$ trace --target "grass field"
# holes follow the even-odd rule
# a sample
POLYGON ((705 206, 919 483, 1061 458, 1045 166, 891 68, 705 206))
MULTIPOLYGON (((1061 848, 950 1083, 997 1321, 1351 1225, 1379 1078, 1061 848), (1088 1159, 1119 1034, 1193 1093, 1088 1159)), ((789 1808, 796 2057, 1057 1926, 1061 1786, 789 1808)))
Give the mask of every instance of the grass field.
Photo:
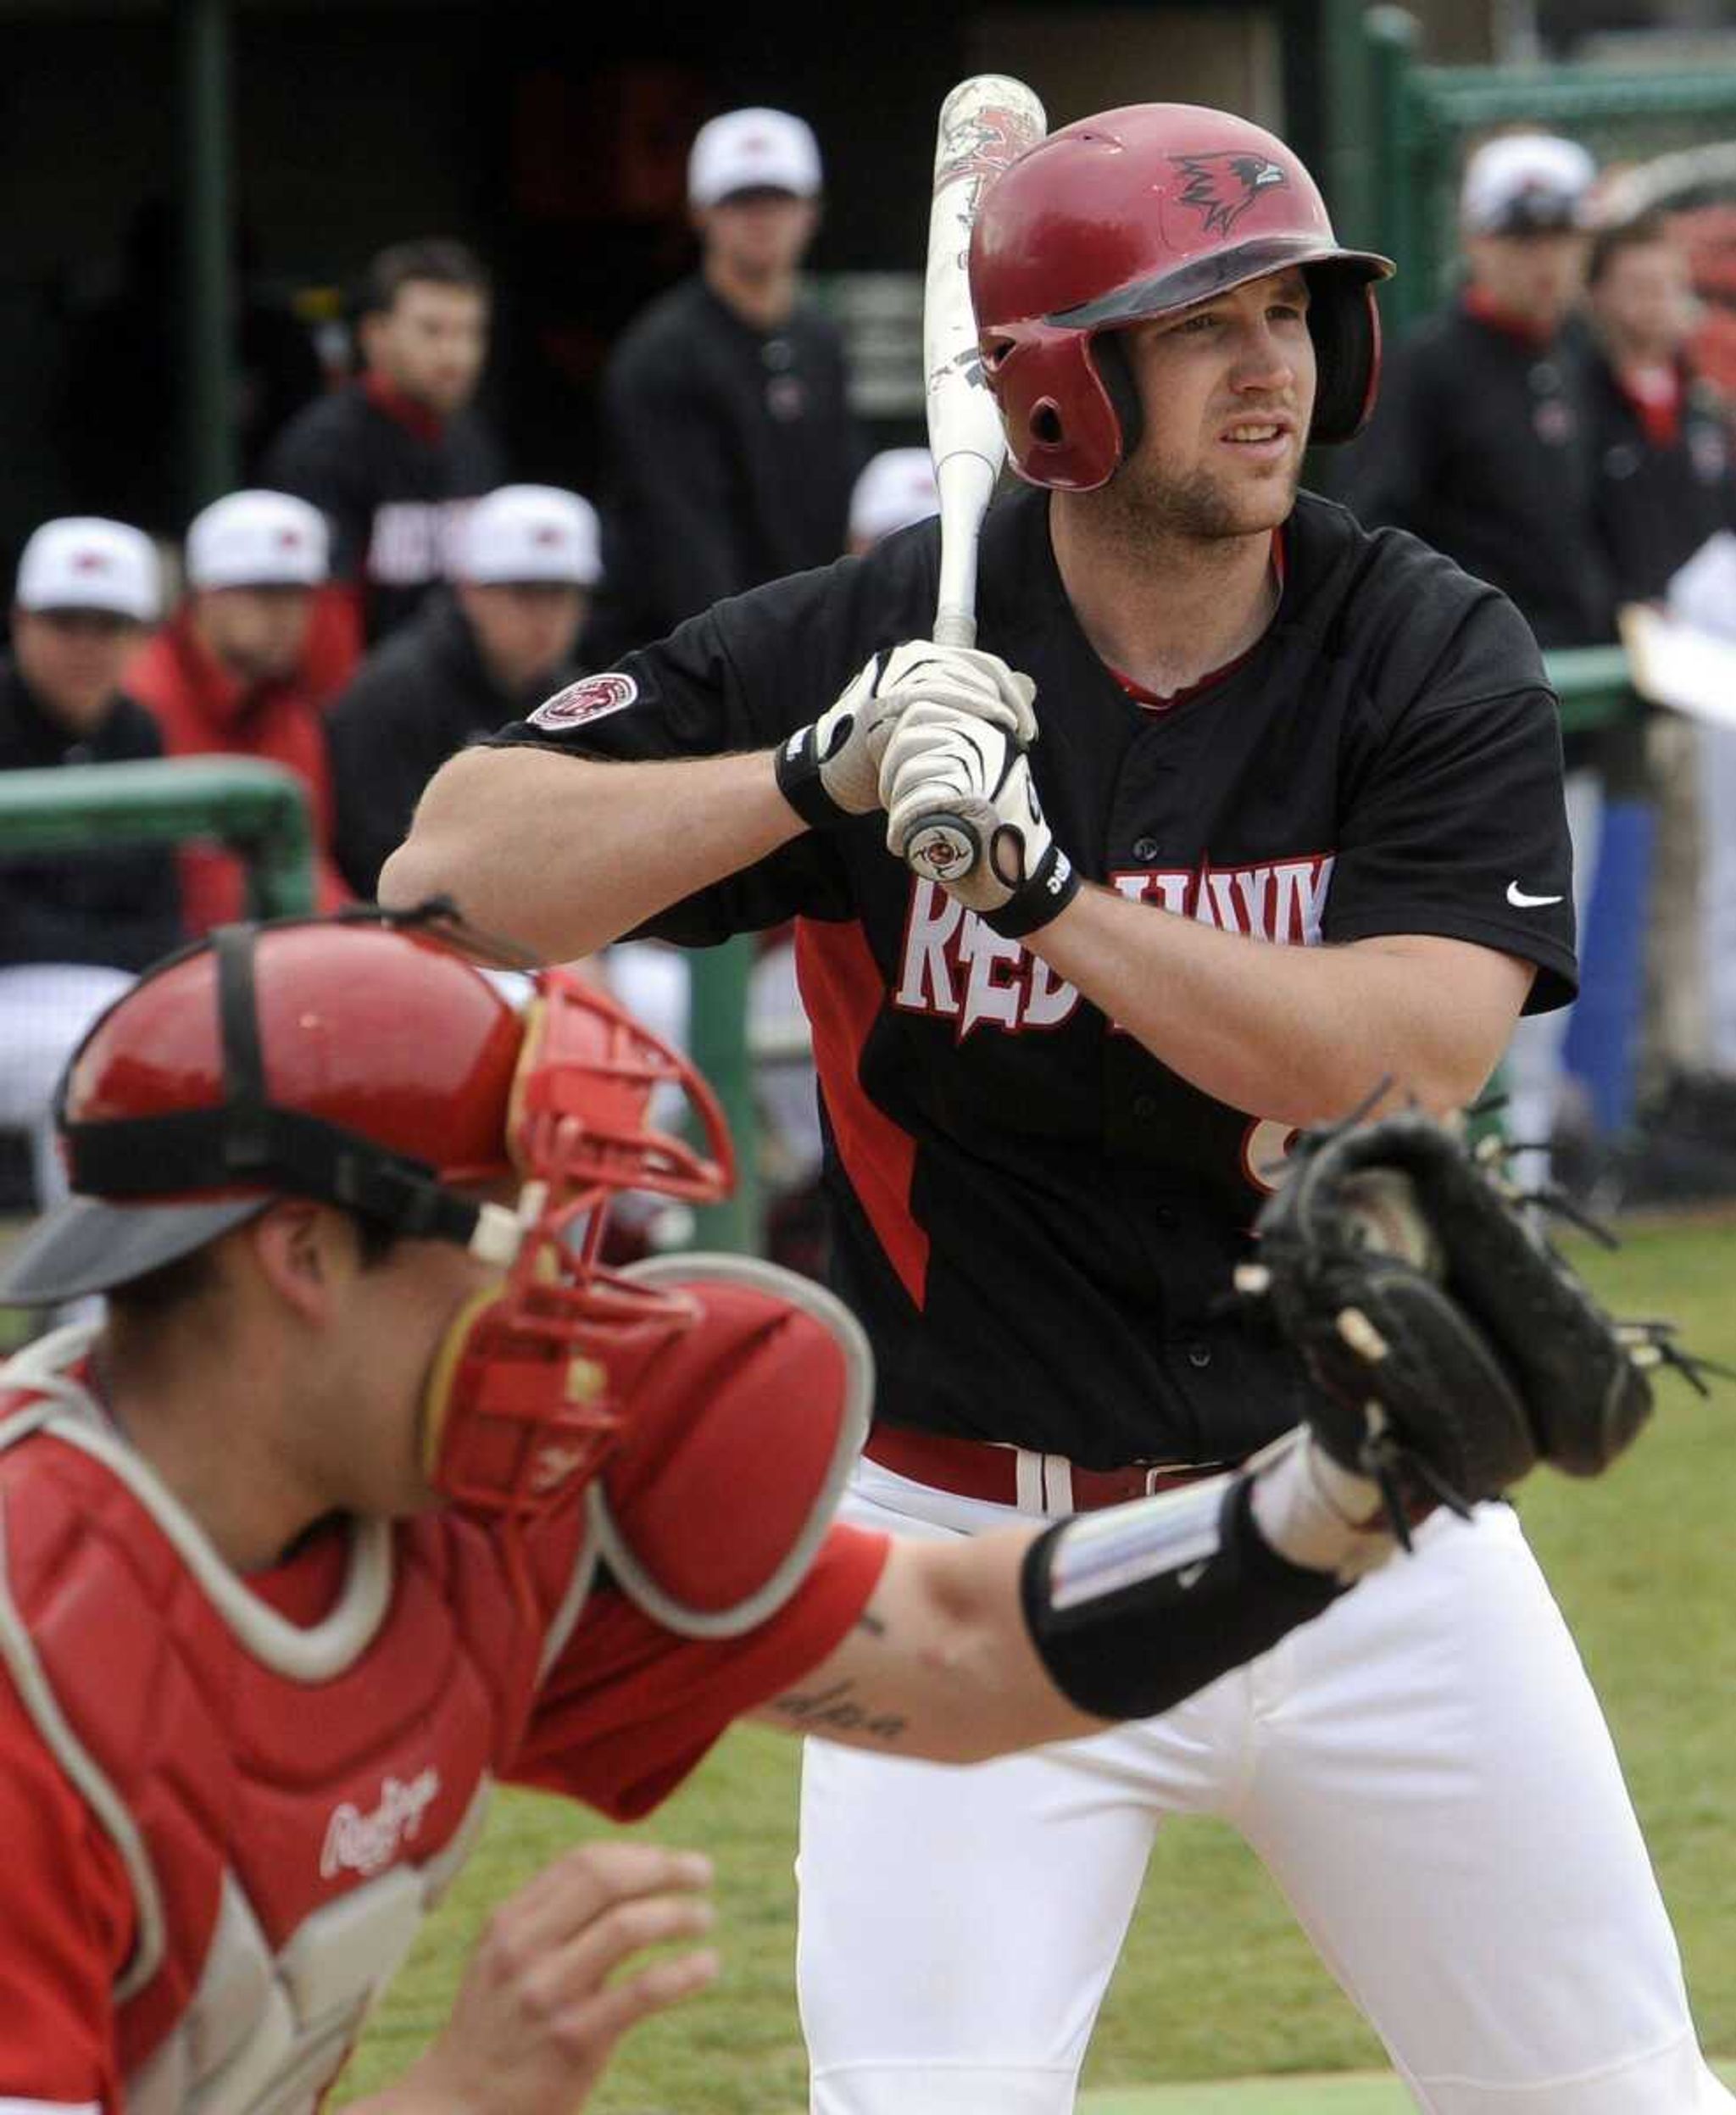
MULTIPOLYGON (((1736 1634, 1730 1519, 1736 1472, 1736 1386, 1722 1384, 1709 1405, 1666 1379, 1657 1420, 1634 1454, 1600 1484, 1577 1487, 1546 1474, 1525 1488, 1522 1510, 1605 1700, 1682 1943, 1703 2034, 1711 2049, 1736 2052, 1736 1634)), ((1093 2115, 1372 2115, 1402 2103, 1373 2081, 1324 2092, 1305 2075, 1377 2069, 1380 2050, 1316 1962, 1263 1873, 1229 1831, 1192 1820, 1164 1830, 1131 1939, 1087 2065, 1093 2115), (1243 2079, 1288 2073, 1254 2096, 1201 2091, 1151 2098, 1120 2090, 1155 2082, 1243 2079)), ((795 1745, 765 1731, 737 1731, 648 1828, 659 1839, 703 1845, 716 1856, 725 1976, 718 1990, 683 2013, 649 2024, 624 2049, 595 2105, 596 2115, 784 2115, 804 2106, 804 2072, 792 1990, 795 1745)), ((345 2079, 350 2095, 385 2082, 410 2059, 443 2015, 461 1963, 487 1907, 557 1849, 602 1825, 548 1799, 504 1797, 481 1851, 422 1939, 345 2079)), ((1616 1311, 1675 1315, 1695 1349, 1736 1365, 1736 1227, 1633 1227, 1619 1256, 1574 1252, 1616 1311)))

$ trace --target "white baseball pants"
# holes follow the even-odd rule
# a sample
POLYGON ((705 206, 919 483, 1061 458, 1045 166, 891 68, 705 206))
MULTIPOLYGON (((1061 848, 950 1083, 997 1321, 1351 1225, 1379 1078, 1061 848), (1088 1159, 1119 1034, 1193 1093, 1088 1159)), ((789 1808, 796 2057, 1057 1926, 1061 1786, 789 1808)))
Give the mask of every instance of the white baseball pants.
MULTIPOLYGON (((1065 2115, 1158 1826, 1167 1813, 1212 1813, 1233 1823, 1268 1867, 1330 1969, 1378 2032, 1420 2107, 1440 2115, 1698 2115, 1736 2106, 1700 2057, 1672 1936, 1601 1714, 1566 1628, 1511 1510, 1491 1506, 1470 1527, 1438 1514, 1422 1528, 1416 1558, 1399 1558, 1274 1650, 1158 1720, 963 1770, 808 1742, 804 1756, 798 1978, 816 2115, 1065 2115)), ((931 1490, 865 1461, 839 1517, 897 1533, 939 1535, 1005 1525, 1013 1511, 931 1490)))

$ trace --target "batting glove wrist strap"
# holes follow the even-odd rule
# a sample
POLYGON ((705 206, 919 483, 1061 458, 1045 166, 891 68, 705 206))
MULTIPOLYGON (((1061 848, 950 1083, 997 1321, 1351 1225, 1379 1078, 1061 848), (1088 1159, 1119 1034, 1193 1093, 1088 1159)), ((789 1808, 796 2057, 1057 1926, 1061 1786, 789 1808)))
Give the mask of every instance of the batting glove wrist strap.
MULTIPOLYGON (((1066 854, 1050 839, 1034 871, 1017 886, 999 909, 985 913, 986 922, 1002 937, 1021 939, 1045 926, 1071 902, 1082 886, 1081 877, 1066 854)), ((995 857, 995 847, 992 840, 989 856, 992 863, 995 857)))
POLYGON ((1214 1478, 1200 1484, 1060 1522, 1031 1545, 1021 1568, 1021 1604, 1027 1627, 1052 1683, 1079 1710, 1108 1720, 1142 1718, 1161 1713, 1234 1667, 1268 1650, 1295 1627, 1317 1615, 1343 1590, 1335 1578, 1289 1563, 1265 1542, 1250 1514, 1248 1478, 1214 1478))

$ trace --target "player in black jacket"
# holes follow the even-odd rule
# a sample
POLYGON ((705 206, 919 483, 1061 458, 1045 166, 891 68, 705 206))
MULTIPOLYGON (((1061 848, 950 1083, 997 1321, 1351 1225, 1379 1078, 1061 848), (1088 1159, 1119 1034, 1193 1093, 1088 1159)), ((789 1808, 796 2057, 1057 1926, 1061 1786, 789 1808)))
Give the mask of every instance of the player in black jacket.
POLYGON ((847 400, 843 348, 836 326, 798 287, 798 268, 818 225, 821 166, 812 133, 802 121, 780 111, 743 109, 712 120, 695 140, 689 168, 689 199, 704 248, 700 270, 656 299, 614 348, 603 384, 604 430, 611 453, 603 548, 609 585, 585 652, 593 664, 656 637, 726 596, 830 560, 844 550, 850 490, 860 454, 847 400))
MULTIPOLYGON (((135 973, 181 940, 180 896, 173 853, 161 847, 92 848, 0 860, 0 1122, 30 1133, 37 1203, 46 1207, 65 1195, 65 1182, 53 1138, 52 1097, 68 1055, 97 1014, 129 986, 135 973)), ((21 559, 12 616, 13 652, 0 657, 0 771, 74 770, 84 765, 160 760, 163 746, 152 715, 120 689, 122 667, 159 606, 159 565, 153 547, 139 530, 102 519, 66 518, 43 525, 31 537, 21 559)))
POLYGON ((1587 270, 1588 308, 1594 334, 1584 352, 1595 472, 1594 515, 1620 601, 1659 599, 1674 573, 1719 530, 1736 531, 1736 468, 1726 412, 1689 368, 1684 353, 1693 309, 1687 259, 1659 217, 1649 215, 1601 231, 1592 242, 1587 270))
POLYGON ((499 445, 471 404, 487 355, 490 293, 487 275, 470 253, 455 242, 418 241, 383 251, 370 266, 365 309, 359 327, 365 370, 359 378, 309 404, 284 428, 264 459, 263 482, 319 505, 331 521, 333 576, 353 586, 365 637, 374 643, 412 614, 429 589, 445 578, 468 503, 503 482, 504 465, 499 445))
MULTIPOLYGON (((828 1132, 837 1283, 866 1320, 879 1373, 876 1419, 847 1515, 966 1533, 1013 1515, 1086 1511, 1258 1449, 1290 1419, 1306 1383, 1288 1359, 1225 1327, 1221 1301, 1292 1129, 1388 1091, 1441 1109, 1477 1094, 1522 1006, 1557 1006, 1574 985, 1557 715, 1533 640, 1505 598, 1421 545, 1295 491, 1304 442, 1353 432, 1373 391, 1375 258, 1339 248, 1308 173, 1276 138, 1222 113, 1144 105, 1066 127, 988 192, 972 245, 981 353, 1028 491, 990 514, 982 553, 980 651, 932 646, 938 534, 917 526, 856 560, 727 603, 446 767, 383 884, 399 900, 436 886, 554 956, 582 951, 632 925, 700 942, 795 914, 828 1132), (992 852, 967 875, 920 817, 945 809, 973 822, 992 852)), ((1426 1528, 1419 1554, 1188 1706, 1130 1730, 952 1778, 869 1757, 805 1760, 801 1993, 821 2115, 1056 2115, 1071 2106, 1080 2061, 1159 1820, 1184 1808, 1230 1816, 1263 1857, 1425 2107, 1475 2115, 1643 2115, 1729 2106, 1698 2056, 1672 1940, 1593 1695, 1510 1511, 1426 1528)), ((1100 1592, 1122 1575, 1114 1533, 1099 1537, 1100 1592)))
POLYGON ((572 653, 599 570, 594 510, 579 496, 552 487, 504 486, 472 508, 458 544, 452 588, 429 596, 417 614, 370 654, 326 717, 334 799, 334 851, 347 882, 364 899, 374 896, 381 863, 402 840, 423 787, 448 757, 577 674, 572 653))

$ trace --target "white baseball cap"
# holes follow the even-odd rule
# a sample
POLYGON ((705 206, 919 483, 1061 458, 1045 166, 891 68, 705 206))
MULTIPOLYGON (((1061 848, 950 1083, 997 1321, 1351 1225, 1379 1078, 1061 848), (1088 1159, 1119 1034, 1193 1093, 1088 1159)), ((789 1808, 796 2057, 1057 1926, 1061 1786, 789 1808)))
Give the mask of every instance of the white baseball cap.
POLYGON ((161 609, 161 566, 156 549, 148 536, 135 527, 98 517, 63 517, 41 525, 29 539, 20 559, 15 588, 16 604, 28 611, 84 608, 122 615, 139 623, 154 623, 161 609))
POLYGON ((1527 133, 1503 136, 1487 142, 1473 153, 1466 169, 1461 201, 1461 223, 1472 232, 1497 235, 1522 235, 1573 229, 1585 225, 1589 196, 1596 177, 1596 165, 1590 153, 1577 142, 1551 134, 1527 133))
POLYGON ((853 543, 872 543, 903 527, 937 514, 939 502, 931 454, 926 448, 911 447, 886 450, 872 457, 856 481, 850 499, 849 528, 853 543))
POLYGON ((316 587, 328 578, 328 532, 324 515, 308 502, 287 493, 258 489, 232 493, 200 511, 188 527, 186 546, 186 570, 190 586, 198 590, 253 587, 316 587))
POLYGON ((554 583, 592 587, 602 578, 598 518, 589 501, 570 491, 534 483, 502 486, 477 501, 466 515, 455 571, 458 577, 477 585, 554 583))
POLYGON ((750 190, 778 190, 804 198, 816 197, 822 188, 821 164, 815 136, 803 119, 767 108, 748 108, 719 115, 703 126, 693 142, 688 164, 688 196, 691 205, 707 208, 736 193, 750 190))

